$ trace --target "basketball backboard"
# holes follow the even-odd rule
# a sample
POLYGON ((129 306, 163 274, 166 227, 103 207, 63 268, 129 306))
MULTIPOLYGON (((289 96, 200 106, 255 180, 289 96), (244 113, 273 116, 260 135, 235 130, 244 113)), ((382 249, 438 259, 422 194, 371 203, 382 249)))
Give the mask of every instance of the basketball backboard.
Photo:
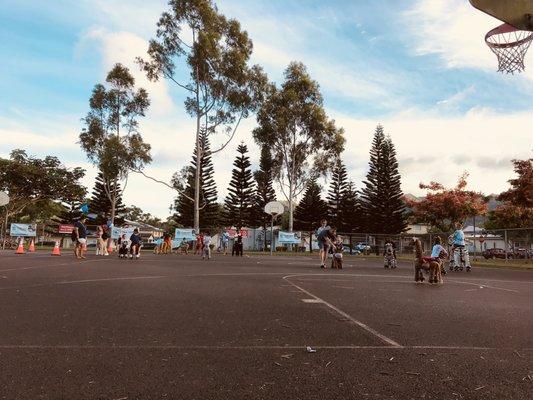
POLYGON ((474 7, 506 23, 511 25, 520 30, 524 30, 533 31, 533 0, 469 0, 474 7))

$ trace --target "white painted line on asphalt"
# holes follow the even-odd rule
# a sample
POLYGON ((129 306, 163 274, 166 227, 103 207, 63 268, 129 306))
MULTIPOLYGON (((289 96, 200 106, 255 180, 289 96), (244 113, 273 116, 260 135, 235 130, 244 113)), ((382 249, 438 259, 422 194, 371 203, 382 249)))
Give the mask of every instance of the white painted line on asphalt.
POLYGON ((349 320, 356 325, 370 333, 389 345, 393 347, 402 347, 400 344, 393 340, 378 332, 372 328, 365 324, 359 321, 343 311, 331 304, 303 288, 295 284, 289 280, 292 277, 297 277, 302 275, 286 275, 283 279, 304 293, 313 298, 320 301, 325 305, 343 317, 349 320))
POLYGON ((323 303, 322 301, 314 298, 310 298, 312 299, 301 299, 302 302, 307 303, 323 303))
MULTIPOLYGON (((510 281, 504 281, 485 279, 481 278, 477 279, 471 279, 471 282, 445 278, 444 285, 445 286, 447 282, 450 283, 464 284, 476 286, 482 286, 486 288, 511 292, 519 293, 518 290, 503 288, 476 282, 484 282, 488 281, 492 282, 515 283, 524 283, 526 282, 510 281)), ((314 276, 319 277, 322 279, 306 278, 297 278, 298 281, 308 281, 331 282, 349 282, 358 283, 357 281, 330 279, 326 278, 333 275, 315 274, 299 274, 294 276, 314 276)), ((392 276, 379 274, 335 274, 336 277, 342 276, 351 277, 371 277, 395 279, 413 279, 409 276, 392 276)), ((393 283, 410 283, 412 282, 378 281, 374 282, 393 283)), ((370 281, 366 281, 363 283, 367 283, 370 281)))
MULTIPOLYGON (((465 281, 470 281, 475 282, 473 281, 491 282, 506 283, 521 284, 532 285, 533 281, 505 280, 494 279, 480 278, 466 278, 465 281)), ((454 279, 452 276, 450 279, 454 279)))
MULTIPOLYGON (((10 350, 24 350, 29 349, 44 350, 48 349, 55 350, 61 349, 88 350, 130 350, 147 350, 156 349, 166 350, 170 349, 183 350, 288 350, 305 350, 308 345, 264 346, 246 346, 202 345, 193 345, 189 346, 185 345, 0 345, 0 349, 10 350)), ((528 352, 533 351, 533 348, 499 347, 459 346, 399 346, 394 347, 388 346, 365 346, 349 345, 327 346, 313 345, 313 348, 320 350, 388 350, 422 350, 487 351, 513 351, 528 352)))
POLYGON ((135 276, 131 277, 121 277, 107 278, 93 279, 70 281, 63 281, 23 286, 0 287, 0 290, 7 290, 11 289, 20 290, 35 288, 40 287, 44 287, 62 285, 76 284, 93 283, 112 281, 137 280, 150 279, 154 279, 167 278, 167 276, 135 276))
POLYGON ((469 282, 453 280, 449 280, 449 282, 454 283, 464 284, 476 286, 479 288, 477 289, 487 288, 491 289, 504 291, 516 293, 520 293, 519 292, 518 290, 502 288, 483 284, 469 282))
MULTIPOLYGON (((335 273, 335 275, 327 275, 323 273, 311 273, 307 274, 300 274, 292 275, 296 277, 301 276, 312 276, 324 278, 333 277, 376 277, 381 278, 402 279, 414 279, 410 276, 393 276, 381 274, 352 274, 340 273, 342 274, 335 273)), ((323 281, 323 279, 298 278, 297 278, 298 281, 323 281)), ((327 279, 327 281, 351 281, 344 279, 340 280, 336 279, 327 279)))
POLYGON ((209 277, 214 276, 212 277, 225 276, 255 276, 253 275, 262 276, 260 275, 269 276, 278 276, 286 274, 286 272, 268 272, 246 273, 241 273, 238 272, 234 273, 212 273, 196 274, 176 275, 179 277, 209 277))
POLYGON ((70 284, 91 283, 114 281, 133 280, 154 279, 167 278, 167 276, 135 276, 131 277, 116 277, 110 278, 90 279, 84 280, 68 281, 64 281, 56 282, 49 285, 66 285, 70 284))

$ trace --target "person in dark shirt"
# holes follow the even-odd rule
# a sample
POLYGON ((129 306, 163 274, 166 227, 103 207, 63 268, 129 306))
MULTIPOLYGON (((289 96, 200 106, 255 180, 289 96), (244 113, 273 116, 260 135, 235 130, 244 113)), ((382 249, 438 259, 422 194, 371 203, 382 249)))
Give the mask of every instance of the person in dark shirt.
POLYGON ((84 252, 86 250, 87 238, 87 229, 85 225, 86 218, 87 217, 83 216, 74 223, 74 229, 71 237, 75 240, 75 247, 74 252, 77 259, 85 259, 84 252))
POLYGON ((232 250, 232 256, 234 255, 239 256, 239 254, 242 258, 243 254, 243 247, 242 236, 240 232, 239 232, 235 238, 232 250))
POLYGON ((141 246, 141 237, 137 228, 135 228, 131 236, 130 237, 130 244, 131 242, 130 248, 131 258, 139 258, 139 254, 141 246))

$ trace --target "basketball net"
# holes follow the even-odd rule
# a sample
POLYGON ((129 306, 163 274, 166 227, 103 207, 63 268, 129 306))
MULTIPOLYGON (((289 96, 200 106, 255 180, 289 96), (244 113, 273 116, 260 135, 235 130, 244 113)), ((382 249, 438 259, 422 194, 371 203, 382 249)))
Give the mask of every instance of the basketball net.
POLYGON ((533 32, 529 31, 519 30, 511 25, 505 23, 490 31, 486 34, 485 39, 486 43, 489 47, 497 56, 499 65, 498 71, 508 73, 521 72, 525 69, 524 62, 524 58, 533 38, 533 32))

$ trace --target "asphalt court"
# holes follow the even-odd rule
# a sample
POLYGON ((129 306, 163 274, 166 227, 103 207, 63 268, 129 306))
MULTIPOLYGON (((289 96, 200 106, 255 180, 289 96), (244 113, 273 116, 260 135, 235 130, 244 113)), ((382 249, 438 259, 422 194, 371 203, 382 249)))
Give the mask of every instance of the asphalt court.
POLYGON ((415 284, 410 263, 401 263, 397 270, 385 270, 377 259, 346 258, 344 270, 319 270, 315 257, 255 256, 239 258, 217 255, 208 262, 193 256, 143 254, 139 261, 90 256, 78 263, 69 253, 56 258, 42 253, 18 256, 5 252, 0 254, 0 365, 2 372, 0 398, 94 398, 99 399, 192 398, 285 398, 289 399, 330 398, 488 398, 533 399, 533 272, 502 269, 474 269, 472 273, 448 273, 444 285, 415 284), (306 352, 307 345, 317 353, 306 352))

